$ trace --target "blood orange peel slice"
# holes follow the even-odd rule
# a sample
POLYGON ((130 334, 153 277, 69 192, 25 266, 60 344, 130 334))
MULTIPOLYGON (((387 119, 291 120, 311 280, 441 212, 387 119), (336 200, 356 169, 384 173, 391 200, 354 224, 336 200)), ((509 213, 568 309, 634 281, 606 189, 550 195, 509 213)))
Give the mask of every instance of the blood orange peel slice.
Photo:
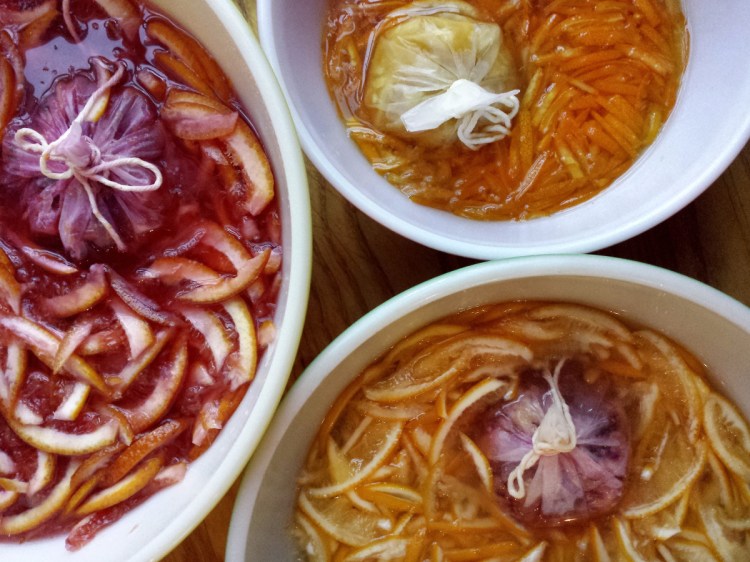
POLYGON ((106 297, 109 287, 106 280, 104 267, 96 264, 91 266, 88 274, 83 284, 59 296, 44 298, 41 303, 51 314, 59 318, 65 318, 76 315, 91 308, 106 297))
POLYGON ((67 515, 73 513, 98 485, 100 480, 101 474, 97 473, 84 482, 80 486, 73 488, 75 491, 71 496, 62 510, 63 514, 67 515))
POLYGON ((127 339, 130 351, 130 358, 134 359, 139 356, 154 343, 154 335, 148 323, 146 322, 120 299, 115 297, 111 299, 109 303, 114 313, 116 318, 123 330, 127 339))
POLYGON ((238 112, 230 110, 225 107, 218 109, 204 104, 191 102, 170 102, 169 97, 160 115, 167 123, 174 134, 179 138, 192 141, 208 141, 230 135, 237 126, 239 116, 238 112))
POLYGON ((140 403, 132 408, 125 408, 118 406, 111 407, 124 415, 136 435, 155 423, 168 410, 175 398, 185 376, 188 356, 186 337, 182 333, 174 343, 170 352, 170 356, 160 370, 160 374, 155 386, 149 395, 144 398, 140 403))
POLYGON ((147 268, 139 271, 139 276, 146 279, 157 279, 169 286, 175 286, 188 282, 199 286, 215 285, 222 281, 223 277, 214 270, 203 264, 194 260, 182 257, 163 257, 156 260, 147 268))
POLYGON ((27 510, 12 516, 0 517, 0 534, 11 536, 23 533, 37 527, 55 516, 64 506, 72 492, 70 484, 72 476, 78 466, 78 461, 71 460, 64 475, 41 503, 27 510))
POLYGON ((238 349, 226 360, 226 375, 231 382, 231 390, 235 390, 244 384, 249 383, 254 377, 257 364, 257 341, 254 322, 248 307, 241 298, 235 297, 224 303, 224 307, 232 319, 238 339, 238 349))
POLYGON ((77 382, 74 383, 66 396, 52 415, 53 419, 65 421, 72 421, 77 419, 86 404, 90 391, 90 386, 84 383, 77 382))
POLYGON ((0 521, 2 518, 2 512, 10 507, 15 504, 15 503, 21 495, 19 493, 10 491, 0 490, 0 521))
POLYGON ((56 465, 56 457, 42 451, 37 451, 37 466, 33 475, 29 481, 27 493, 29 496, 33 496, 42 490, 52 481, 56 465))
POLYGON ((6 422, 21 440, 42 451, 61 455, 72 456, 85 455, 99 450, 113 443, 117 436, 118 427, 116 423, 111 421, 100 426, 96 429, 88 433, 77 434, 65 432, 51 427, 35 426, 20 424, 9 418, 6 422))
POLYGON ((239 120, 234 132, 222 139, 229 161, 241 170, 247 192, 244 206, 251 215, 256 216, 261 213, 274 197, 274 178, 267 156, 256 136, 247 124, 239 120))
POLYGON ((119 481, 134 467, 149 454, 171 441, 190 425, 184 420, 168 420, 150 432, 140 436, 113 461, 102 474, 100 485, 106 487, 113 485, 119 481))
MULTIPOLYGON (((11 267, 0 266, 0 298, 5 302, 12 312, 18 315, 20 311, 21 295, 21 287, 15 277, 14 271, 11 267)), ((2 249, 0 249, 0 253, 3 253, 2 249)), ((7 261, 7 256, 4 260, 7 261)))
POLYGON ((5 127, 15 113, 16 103, 16 87, 15 72, 11 65, 4 57, 0 59, 0 130, 5 130, 5 127))
MULTIPOLYGON (((54 361, 61 342, 59 338, 49 331, 36 323, 22 317, 12 316, 0 316, 0 326, 11 333, 14 337, 24 342, 41 361, 51 368, 54 366, 54 361)), ((86 362, 76 355, 72 355, 63 365, 63 370, 84 382, 89 384, 104 394, 109 394, 109 390, 100 375, 86 362)))
POLYGON ((12 340, 7 344, 6 351, 6 367, 4 371, 0 368, 0 410, 12 411, 15 407, 21 387, 22 387, 27 374, 27 357, 26 350, 17 342, 12 340))
POLYGON ((141 373, 151 365, 173 336, 176 331, 172 328, 168 328, 158 332, 155 337, 152 345, 145 350, 138 356, 125 365, 118 375, 106 378, 109 385, 115 386, 114 399, 120 398, 141 373))
POLYGON ((198 89, 210 96, 215 94, 222 100, 228 100, 232 95, 232 91, 224 74, 218 65, 197 41, 181 30, 162 20, 151 19, 146 26, 146 32, 151 38, 165 46, 170 53, 174 53, 178 60, 197 77, 199 77, 203 87, 198 89))
POLYGON ((131 474, 114 485, 107 488, 93 495, 75 510, 76 516, 83 516, 115 505, 131 497, 146 487, 161 469, 163 462, 160 457, 155 457, 146 461, 137 469, 131 474))
POLYGON ((216 314, 198 307, 191 307, 185 306, 180 309, 181 313, 186 319, 203 337, 210 350, 213 357, 215 371, 220 372, 228 355, 232 350, 233 344, 221 321, 216 314))
POLYGON ((0 477, 0 490, 22 494, 28 494, 29 483, 25 481, 19 479, 13 478, 8 478, 0 477))
POLYGON ((93 0, 99 4, 110 17, 117 21, 120 26, 127 37, 131 39, 136 38, 140 24, 140 15, 138 10, 134 4, 128 0, 93 0))
POLYGON ((20 237, 13 236, 15 244, 21 251, 25 255, 36 265, 50 273, 66 276, 75 274, 80 271, 70 262, 57 253, 46 250, 39 247, 27 240, 20 239, 20 237))
POLYGON ((221 276, 218 280, 177 295, 179 299, 201 304, 219 303, 236 295, 245 290, 262 272, 270 255, 270 249, 265 250, 252 258, 241 242, 215 223, 205 221, 202 226, 206 231, 200 241, 201 245, 206 246, 224 255, 234 268, 236 272, 234 276, 221 276))
POLYGON ((93 327, 93 323, 89 321, 74 323, 74 324, 64 336, 55 355, 52 367, 52 374, 58 374, 64 365, 76 351, 77 349, 90 334, 93 327))
POLYGON ((76 490, 87 481, 96 473, 101 469, 109 464, 114 456, 126 447, 123 443, 117 442, 93 453, 80 464, 73 476, 71 482, 71 489, 76 490))

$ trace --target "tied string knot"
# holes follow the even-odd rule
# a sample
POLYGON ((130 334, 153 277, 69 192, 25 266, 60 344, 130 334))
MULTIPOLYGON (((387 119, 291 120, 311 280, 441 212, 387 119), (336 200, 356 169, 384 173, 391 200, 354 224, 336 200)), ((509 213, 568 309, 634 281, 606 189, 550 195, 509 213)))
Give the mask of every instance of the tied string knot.
POLYGON ((552 403, 549 407, 532 437, 532 449, 527 452, 509 476, 507 485, 509 494, 516 499, 523 499, 526 494, 525 485, 523 477, 525 472, 534 467, 543 456, 552 456, 573 451, 577 444, 576 430, 567 404, 561 394, 559 387, 559 376, 565 360, 558 362, 553 375, 548 371, 543 374, 544 378, 550 386, 552 399, 552 403))
POLYGON ((458 79, 447 90, 416 105, 401 116, 401 120, 407 132, 422 132, 436 129, 452 119, 456 119, 458 124, 457 137, 466 146, 472 150, 478 150, 481 146, 501 140, 510 134, 513 120, 521 107, 518 98, 519 90, 497 93, 491 92, 474 82, 464 79, 458 79))
POLYGON ((14 141, 22 150, 39 155, 39 172, 49 179, 60 181, 75 179, 79 182, 85 191, 93 214, 110 236, 120 251, 124 251, 126 247, 118 233, 109 221, 104 217, 99 209, 91 183, 96 183, 121 192, 148 192, 158 190, 163 183, 163 177, 159 168, 151 163, 136 157, 125 157, 103 158, 101 150, 90 137, 83 134, 83 123, 87 121, 95 121, 104 113, 111 88, 121 80, 124 74, 124 67, 118 64, 116 72, 100 85, 89 98, 83 108, 60 137, 50 142, 39 132, 31 128, 20 128, 15 135, 14 141), (111 178, 111 172, 133 167, 141 168, 153 175, 153 182, 143 185, 116 182, 111 178))

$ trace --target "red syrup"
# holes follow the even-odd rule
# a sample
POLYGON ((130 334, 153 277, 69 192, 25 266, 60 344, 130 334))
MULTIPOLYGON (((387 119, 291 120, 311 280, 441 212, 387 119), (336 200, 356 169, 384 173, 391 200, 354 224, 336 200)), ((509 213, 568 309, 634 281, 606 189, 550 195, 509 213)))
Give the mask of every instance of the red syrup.
MULTIPOLYGON (((167 345, 136 379, 121 392, 99 392, 93 387, 79 416, 61 421, 55 414, 77 380, 54 371, 33 352, 27 352, 24 381, 13 406, 21 402, 37 425, 75 435, 86 434, 117 418, 117 414, 137 409, 168 377, 178 345, 185 345, 188 359, 167 407, 157 418, 129 438, 134 439, 171 419, 183 421, 188 428, 146 457, 161 456, 164 468, 190 462, 207 448, 220 429, 210 424, 196 444, 196 427, 208 411, 223 426, 249 386, 235 383, 227 374, 242 358, 236 320, 223 305, 236 298, 246 307, 256 330, 275 315, 280 279, 281 227, 276 199, 254 216, 242 206, 248 187, 220 179, 234 170, 234 177, 242 176, 236 162, 215 163, 200 142, 180 139, 159 118, 165 100, 138 79, 147 72, 167 89, 191 89, 160 68, 153 57, 165 48, 148 36, 142 24, 136 37, 127 38, 118 24, 92 1, 72 0, 71 9, 81 40, 75 43, 61 15, 56 16, 37 45, 20 53, 24 61, 25 95, 4 134, 0 167, 0 245, 23 292, 19 315, 28 318, 61 340, 78 325, 88 324, 90 334, 75 351, 109 384, 135 358, 128 356, 130 342, 110 303, 114 299, 127 303, 155 335, 169 331, 167 345), (124 78, 111 89, 108 112, 127 94, 143 109, 143 126, 149 133, 148 159, 163 172, 164 183, 157 191, 131 198, 134 210, 112 202, 119 195, 99 188, 97 198, 126 245, 120 249, 99 230, 95 236, 85 230, 65 241, 60 232, 60 210, 65 206, 64 189, 39 204, 39 194, 56 182, 44 177, 18 173, 18 147, 14 145, 14 133, 24 127, 41 127, 45 111, 62 108, 54 101, 62 89, 78 83, 80 106, 94 90, 98 80, 95 58, 114 71, 117 63, 125 66, 124 78), (186 304, 182 296, 196 284, 190 281, 167 283, 142 273, 158 259, 168 257, 192 260, 214 269, 222 279, 235 276, 237 267, 221 249, 237 244, 248 259, 264 255, 264 265, 250 286, 227 299, 195 305, 213 318, 215 333, 223 333, 227 356, 222 365, 216 365, 215 347, 183 314, 186 304), (106 296, 87 309, 68 316, 50 313, 50 299, 70 294, 88 283, 95 265, 102 268, 109 283, 106 296), (199 242, 207 224, 216 226, 227 240, 223 247, 207 247, 199 242), (35 257, 40 252, 75 269, 65 276, 52 271, 35 257), (141 315, 141 305, 153 309, 160 322, 141 315), (40 227, 41 209, 56 216, 40 227), (98 336, 100 351, 87 354, 86 345, 95 350, 98 336), (138 215, 148 216, 146 227, 138 223, 138 215), (116 278, 126 290, 115 289, 116 278)), ((93 515, 76 533, 68 547, 79 548, 100 529, 165 485, 153 482, 128 499, 93 515)), ((4 419, 0 417, 0 451, 14 451, 15 472, 0 477, 28 480, 37 466, 36 449, 19 438, 4 419)), ((58 455, 53 479, 33 498, 20 500, 0 513, 0 520, 18 514, 43 501, 60 480, 71 462, 85 461, 90 455, 58 455)), ((21 534, 5 535, 0 528, 0 540, 20 541, 70 530, 82 517, 61 514, 21 534)), ((0 326, 0 366, 10 362, 8 346, 19 339, 13 331, 0 326)), ((148 6, 138 5, 142 22, 166 21, 148 6)), ((235 96, 221 101, 246 121, 245 113, 235 96)), ((86 123, 83 131, 95 137, 98 123, 86 123)), ((4 29, 16 39, 22 30, 11 24, 4 29)), ((0 316, 14 316, 14 312, 1 303, 0 316)), ((2 416, 16 416, 7 403, 2 416)), ((35 7, 22 1, 15 9, 35 7)))

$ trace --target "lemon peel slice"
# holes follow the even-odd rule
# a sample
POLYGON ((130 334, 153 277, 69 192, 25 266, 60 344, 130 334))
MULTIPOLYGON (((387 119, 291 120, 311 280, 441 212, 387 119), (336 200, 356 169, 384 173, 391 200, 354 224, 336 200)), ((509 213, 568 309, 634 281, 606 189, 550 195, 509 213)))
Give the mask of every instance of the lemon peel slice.
MULTIPOLYGON (((622 515, 628 519, 641 518, 655 513, 669 506, 687 492, 700 475, 705 465, 707 449, 704 439, 692 444, 680 428, 671 433, 669 423, 660 441, 654 440, 638 450, 631 466, 631 473, 633 479, 623 500, 622 515), (651 458, 658 453, 659 458, 658 463, 653 469, 651 458), (653 449, 662 449, 656 454, 653 449)), ((658 417, 654 423, 659 423, 658 417)))
POLYGON ((324 541, 317 529, 305 516, 298 513, 295 519, 298 526, 304 542, 304 551, 308 558, 309 562, 330 562, 330 557, 324 541))
POLYGON ((750 428, 736 408, 725 399, 712 392, 708 397, 704 405, 703 417, 705 431, 712 449, 731 472, 750 482, 750 428))
POLYGON ((403 423, 382 423, 374 422, 358 445, 353 447, 346 456, 342 454, 331 439, 329 447, 329 460, 334 460, 333 464, 342 468, 336 470, 336 476, 344 479, 330 485, 308 489, 307 493, 311 497, 329 497, 340 494, 354 487, 363 482, 375 473, 387 460, 398 444, 403 427, 403 423))
POLYGON ((461 416, 472 406, 488 395, 496 391, 500 388, 504 386, 504 382, 494 379, 486 379, 472 387, 461 396, 452 406, 448 413, 448 417, 441 423, 437 432, 433 438, 428 459, 430 463, 434 465, 439 459, 446 439, 449 433, 461 416))
POLYGON ((316 525, 334 539, 349 546, 360 547, 364 546, 386 534, 384 527, 387 527, 390 521, 379 516, 356 508, 345 496, 337 496, 330 498, 310 498, 305 492, 299 495, 298 505, 301 511, 316 525))
POLYGON ((489 492, 493 492, 494 488, 493 477, 493 473, 489 462, 487 458, 475 442, 462 432, 460 438, 464 449, 469 455, 485 488, 489 492))
POLYGON ((636 339, 643 344, 641 353, 650 354, 651 361, 645 361, 649 365, 657 365, 658 372, 652 372, 652 376, 659 386, 661 392, 667 403, 675 407, 681 422, 687 429, 688 435, 691 443, 698 439, 702 423, 701 408, 701 397, 695 381, 698 375, 691 370, 676 347, 668 340, 662 336, 651 331, 645 330, 636 333, 636 339))

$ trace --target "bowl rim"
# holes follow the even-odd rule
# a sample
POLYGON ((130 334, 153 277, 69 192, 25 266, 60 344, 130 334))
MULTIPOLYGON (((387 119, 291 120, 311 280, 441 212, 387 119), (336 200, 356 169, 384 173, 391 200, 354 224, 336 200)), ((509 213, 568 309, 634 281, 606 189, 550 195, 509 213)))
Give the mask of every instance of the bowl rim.
MULTIPOLYGON (((465 241, 454 239, 449 235, 432 233, 409 221, 408 213, 401 216, 391 213, 377 201, 368 197, 346 178, 326 156, 325 152, 314 142, 314 135, 293 102, 286 83, 284 70, 279 63, 276 41, 281 39, 272 30, 273 15, 272 10, 279 0, 257 0, 258 30, 261 44, 276 74, 289 106, 303 151, 329 184, 359 210, 372 219, 398 234, 430 248, 452 254, 476 259, 487 260, 520 257, 528 255, 589 253, 621 242, 636 236, 665 221, 689 204, 713 184, 732 163, 750 139, 750 113, 746 112, 739 116, 733 135, 725 140, 724 149, 708 168, 684 182, 681 190, 659 207, 647 210, 636 220, 585 238, 559 242, 553 240, 516 247, 488 244, 479 240, 465 241)), ((683 91, 681 85, 675 107, 680 102, 679 93, 683 91)), ((584 205, 591 200, 587 200, 576 206, 584 205)), ((544 216, 532 220, 544 220, 544 216)), ((632 165, 638 165, 639 158, 632 165)), ((643 156, 653 144, 644 151, 643 156)))
POLYGON ((134 560, 158 560, 178 546, 206 517, 225 495, 244 469, 270 423, 282 396, 292 370, 301 338, 308 303, 312 266, 312 228, 309 192, 303 156, 289 110, 277 80, 248 21, 232 0, 206 0, 206 4, 214 13, 229 37, 241 53, 247 67, 251 70, 277 138, 281 157, 278 164, 284 169, 290 203, 290 239, 286 243, 290 249, 289 278, 295 281, 289 283, 286 303, 287 319, 275 342, 274 360, 269 366, 269 373, 252 411, 253 424, 246 423, 238 434, 235 446, 231 448, 209 480, 196 494, 188 506, 157 535, 140 549, 134 560))
POLYGON ((225 556, 226 562, 246 561, 247 540, 254 505, 267 469, 273 458, 281 439, 305 404, 307 399, 325 380, 333 370, 355 350, 359 344, 398 319, 407 311, 413 311, 445 297, 501 280, 506 281, 534 277, 576 276, 625 282, 668 293, 707 308, 750 333, 750 308, 721 291, 685 275, 653 265, 615 257, 592 255, 562 255, 530 256, 480 263, 442 274, 393 297, 366 314, 339 335, 312 361, 285 396, 242 478, 231 517, 225 556))

